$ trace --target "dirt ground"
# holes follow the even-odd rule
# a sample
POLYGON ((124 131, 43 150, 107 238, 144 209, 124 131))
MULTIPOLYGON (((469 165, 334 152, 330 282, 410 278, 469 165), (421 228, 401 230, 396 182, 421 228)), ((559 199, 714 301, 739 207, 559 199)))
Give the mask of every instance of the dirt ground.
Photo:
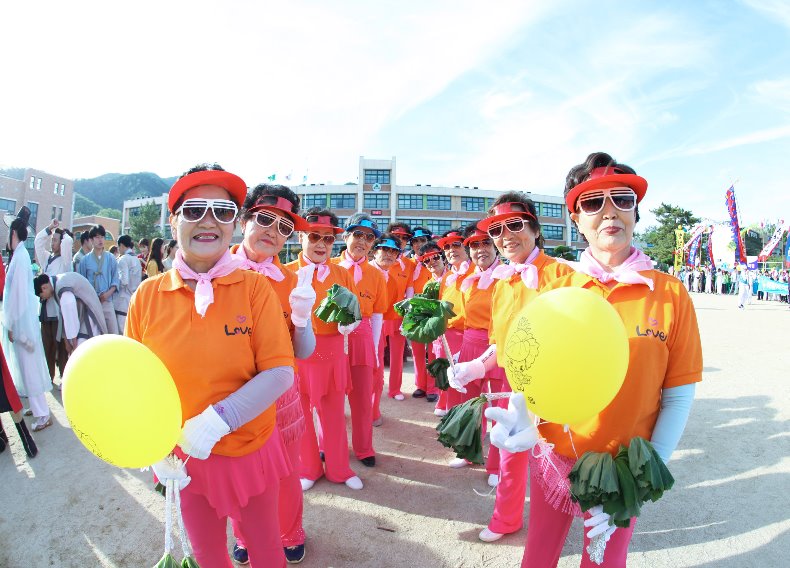
MULTIPOLYGON (((790 500, 786 486, 790 480, 790 397, 788 391, 790 310, 786 304, 756 302, 741 312, 734 297, 694 295, 703 340, 705 368, 687 430, 669 465, 677 484, 660 502, 645 506, 632 540, 629 567, 760 567, 787 566, 790 547, 790 500)), ((489 545, 476 538, 492 512, 494 496, 488 494, 485 471, 480 467, 453 470, 445 464, 453 455, 436 441, 433 406, 420 399, 384 400, 384 424, 375 430, 376 468, 368 469, 352 458, 352 465, 366 484, 361 492, 321 480, 305 495, 306 567, 510 567, 519 565, 527 528, 489 545)), ((0 567, 151 567, 163 553, 164 499, 152 490, 148 474, 108 466, 85 450, 69 428, 57 390, 49 398, 56 425, 34 436, 41 450, 37 458, 27 461, 9 415, 1 416, 12 445, 0 457, 0 567)), ((577 520, 567 541, 559 567, 579 566, 582 532, 577 520)), ((410 371, 404 379, 406 390, 414 389, 410 371)))

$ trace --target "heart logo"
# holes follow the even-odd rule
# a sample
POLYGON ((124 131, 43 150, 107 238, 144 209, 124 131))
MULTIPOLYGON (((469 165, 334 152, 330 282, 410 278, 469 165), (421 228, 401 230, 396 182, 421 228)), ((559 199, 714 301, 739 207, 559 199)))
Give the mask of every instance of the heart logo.
POLYGON ((649 323, 651 326, 655 326, 658 325, 658 320, 657 320, 653 318, 649 318, 649 323))
POLYGON ((237 321, 241 324, 242 324, 247 321, 247 317, 243 315, 239 315, 238 317, 237 315, 237 321))

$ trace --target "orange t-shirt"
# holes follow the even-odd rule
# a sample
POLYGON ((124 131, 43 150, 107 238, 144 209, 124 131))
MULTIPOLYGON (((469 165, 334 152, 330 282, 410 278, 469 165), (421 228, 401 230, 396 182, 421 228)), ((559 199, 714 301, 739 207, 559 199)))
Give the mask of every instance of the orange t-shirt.
MULTIPOLYGON (((387 284, 381 271, 370 265, 367 259, 359 265, 362 272, 362 277, 358 283, 356 283, 357 294, 360 304, 361 313, 363 317, 369 317, 374 313, 379 313, 383 314, 387 311, 388 305, 387 284)), ((334 264, 339 264, 345 257, 347 251, 343 251, 339 257, 334 257, 329 260, 334 264)), ((353 282, 354 276, 354 266, 347 269, 351 279, 353 282)))
MULTIPOLYGON (((209 406, 224 399, 260 372, 275 367, 294 366, 294 357, 290 334, 283 320, 280 302, 266 278, 252 271, 238 270, 212 281, 214 300, 203 318, 195 311, 195 294, 184 282, 177 270, 170 270, 161 275, 143 281, 131 299, 127 317, 125 334, 149 347, 162 361, 171 373, 179 393, 184 421, 199 414, 209 406)), ((275 404, 255 418, 219 440, 211 453, 228 456, 242 456, 257 450, 266 442, 275 425, 275 404)))
MULTIPOLYGON (((277 295, 280 301, 282 308, 283 317, 290 332, 293 333, 294 327, 291 318, 291 308, 289 298, 291 291, 297 286, 298 276, 293 272, 285 268, 279 260, 278 256, 273 256, 272 262, 282 273, 284 277, 280 282, 273 279, 267 279, 277 295)), ((235 253, 240 245, 233 245, 230 250, 232 254, 235 253)))
POLYGON ((402 268, 398 262, 394 262, 388 271, 387 287, 388 297, 387 303, 388 307, 383 316, 383 320, 398 320, 403 319, 395 311, 393 307, 395 303, 402 301, 405 297, 406 290, 411 284, 411 277, 413 269, 413 264, 408 263, 409 259, 404 259, 404 268, 402 268))
POLYGON ((447 328, 459 331, 463 331, 465 326, 464 322, 463 301, 462 295, 460 287, 465 277, 473 273, 475 268, 473 264, 469 261, 468 268, 464 273, 460 274, 452 285, 447 285, 447 277, 454 273, 449 269, 446 271, 441 280, 439 296, 441 300, 449 302, 453 305, 453 311, 456 316, 448 320, 447 328))
MULTIPOLYGON (((330 272, 323 282, 318 281, 318 269, 313 274, 312 286, 316 293, 316 300, 313 307, 312 320, 313 328, 315 335, 332 335, 338 333, 337 323, 327 323, 319 319, 314 313, 319 304, 326 298, 328 289, 337 284, 346 288, 354 294, 358 296, 358 291, 349 272, 343 268, 330 262, 327 262, 330 272)), ((303 258, 303 253, 300 252, 297 259, 285 265, 285 268, 295 272, 300 268, 306 265, 303 258)))
POLYGON ((560 454, 570 457, 589 451, 616 453, 620 445, 627 445, 636 435, 650 440, 659 413, 662 390, 701 381, 703 365, 701 344, 695 309, 687 291, 679 280, 660 271, 648 270, 639 273, 653 280, 655 289, 651 292, 647 286, 617 283, 612 289, 583 273, 576 272, 548 283, 543 291, 568 286, 586 288, 600 295, 610 303, 622 318, 629 340, 630 353, 628 370, 622 387, 611 403, 595 417, 583 423, 573 425, 572 431, 576 454, 562 425, 548 423, 540 426, 541 432, 560 454))
POLYGON ((562 276, 574 273, 573 269, 566 264, 562 263, 540 251, 532 264, 538 269, 538 290, 530 289, 523 284, 520 274, 514 274, 510 279, 497 281, 491 298, 492 316, 489 328, 489 343, 496 344, 498 338, 505 343, 510 325, 516 318, 516 314, 545 287, 547 283, 562 276))
POLYGON ((412 274, 411 286, 413 287, 415 293, 422 293, 426 284, 432 280, 432 274, 425 266, 420 263, 417 263, 412 274))

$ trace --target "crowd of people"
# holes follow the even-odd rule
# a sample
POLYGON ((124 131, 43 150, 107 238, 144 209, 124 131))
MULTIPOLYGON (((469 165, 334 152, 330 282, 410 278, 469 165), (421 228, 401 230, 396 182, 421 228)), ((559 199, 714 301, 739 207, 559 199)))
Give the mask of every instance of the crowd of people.
POLYGON ((788 304, 788 294, 766 292, 760 288, 759 282, 761 277, 782 285, 787 286, 790 279, 790 271, 776 268, 750 269, 745 265, 739 264, 731 270, 706 265, 682 268, 678 274, 678 278, 684 283, 689 292, 725 295, 736 295, 739 309, 744 309, 751 301, 752 297, 756 296, 758 300, 773 300, 788 304))
MULTIPOLYGON (((384 416, 381 396, 404 403, 403 364, 407 343, 394 304, 439 283, 439 298, 451 302, 456 315, 447 323, 446 345, 410 343, 415 369, 414 399, 427 401, 426 412, 440 418, 455 406, 486 392, 510 392, 502 353, 511 317, 543 291, 569 286, 586 288, 609 302, 622 319, 630 339, 631 361, 622 389, 606 408, 586 423, 572 426, 538 422, 528 414, 521 392, 491 403, 485 414, 491 423, 485 475, 497 494, 492 514, 478 538, 489 543, 522 528, 528 474, 531 478, 525 566, 556 566, 574 516, 584 517, 584 542, 602 534, 608 542, 604 566, 624 566, 636 520, 618 530, 600 506, 583 513, 571 503, 567 480, 553 478, 545 459, 568 469, 584 451, 613 453, 637 435, 650 440, 663 460, 668 461, 682 435, 702 369, 702 354, 695 313, 687 289, 678 279, 653 269, 653 262, 631 244, 639 205, 647 190, 647 181, 606 153, 595 153, 568 172, 564 197, 571 218, 590 245, 577 263, 560 262, 545 254, 537 209, 526 193, 503 193, 480 222, 435 235, 425 228, 392 222, 384 231, 364 212, 352 216, 343 228, 334 212, 316 207, 302 212, 299 197, 286 186, 261 184, 248 191, 245 181, 215 164, 194 166, 175 182, 168 196, 173 241, 165 248, 162 239, 134 244, 127 235, 118 239, 118 258, 104 248, 104 228, 93 227, 71 263, 65 260, 71 236, 54 222, 35 238, 42 274, 33 279, 25 243, 26 221, 11 224, 12 259, 6 284, 4 319, 22 375, 14 384, 25 389, 37 432, 52 422, 43 397, 72 350, 89 337, 103 333, 122 333, 148 346, 170 370, 181 398, 184 426, 175 454, 187 464, 175 469, 169 460, 152 465, 158 479, 180 482, 184 522, 201 566, 230 566, 230 559, 255 566, 283 566, 306 557, 303 492, 320 490, 319 479, 364 491, 364 469, 377 467, 373 428, 398 415, 384 416), (362 320, 349 325, 324 322, 314 310, 334 284, 357 296, 362 320), (454 359, 449 371, 450 389, 440 391, 425 365, 445 354, 454 359), (302 250, 294 261, 283 263, 280 253, 291 234, 297 233, 302 250), (20 323, 25 314, 40 314, 36 337, 20 323), (552 453, 536 457, 530 450, 541 438, 553 445, 552 453), (654 321, 663 333, 650 336, 637 332, 645 321, 654 321), (225 547, 228 518, 237 540, 231 552, 225 547), (230 246, 237 222, 242 226, 242 243, 230 246), (350 446, 344 411, 346 399, 351 409, 350 446), (25 362, 25 352, 41 360, 38 369, 25 362), (338 237, 344 250, 332 256, 338 237)), ((455 457, 447 466, 461 469, 470 463, 455 457)), ((16 399, 5 405, 2 410, 20 410, 16 399)), ((582 566, 592 562, 585 551, 582 566)))

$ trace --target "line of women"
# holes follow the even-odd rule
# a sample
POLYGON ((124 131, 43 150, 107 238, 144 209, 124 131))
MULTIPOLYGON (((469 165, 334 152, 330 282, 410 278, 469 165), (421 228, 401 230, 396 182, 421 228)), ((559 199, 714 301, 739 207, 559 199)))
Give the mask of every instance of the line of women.
MULTIPOLYGON (((383 235, 370 217, 358 213, 342 228, 333 212, 314 208, 299 216, 299 197, 284 186, 259 185, 247 196, 245 182, 215 165, 195 167, 179 179, 170 191, 171 225, 180 245, 172 270, 143 282, 132 301, 125 333, 153 348, 172 372, 181 396, 185 423, 176 454, 187 462, 186 471, 154 466, 158 478, 176 477, 183 487, 183 516, 199 562, 209 566, 230 566, 224 538, 229 517, 237 539, 233 559, 266 567, 298 562, 305 557, 302 495, 322 477, 358 491, 364 484, 351 467, 344 413, 346 396, 351 409, 351 450, 363 466, 376 466, 372 427, 382 423, 380 401, 384 391, 384 350, 389 347, 388 397, 403 402, 402 375, 405 343, 393 304, 423 290, 428 282, 439 282, 440 297, 453 303, 457 316, 449 322, 445 338, 456 363, 449 372, 452 389, 440 393, 425 370, 426 359, 445 355, 443 345, 411 345, 415 360, 415 398, 426 398, 437 416, 479 393, 510 390, 497 358, 497 345, 506 340, 510 318, 543 291, 565 286, 584 287, 604 297, 620 315, 630 338, 630 364, 623 387, 611 404, 590 421, 571 427, 530 421, 521 394, 495 404, 485 412, 493 422, 486 472, 497 493, 492 518, 479 537, 490 542, 522 528, 528 474, 531 478, 529 523, 523 566, 556 566, 574 514, 564 479, 553 478, 546 459, 568 469, 584 451, 614 452, 637 435, 651 440, 664 460, 668 460, 682 435, 702 368, 701 348, 693 305, 680 282, 653 269, 650 260, 630 244, 647 181, 606 154, 596 153, 570 171, 564 192, 570 216, 590 245, 578 263, 561 264, 542 253, 541 229, 534 203, 521 193, 504 193, 476 226, 449 231, 434 241, 428 230, 395 223, 383 235), (312 312, 334 283, 347 288, 359 298, 362 321, 347 327, 321 321, 312 312), (294 230, 303 249, 296 260, 283 266, 277 256, 294 230), (529 451, 541 437, 553 445, 553 452, 536 457, 529 451), (664 331, 665 340, 635 332, 648 322, 664 331), (244 242, 229 250, 233 228, 240 217, 244 242), (339 257, 331 256, 338 234, 347 245, 339 257), (415 253, 412 259, 402 253, 408 244, 415 253)), ((609 541, 604 566, 624 566, 635 520, 628 529, 615 529, 599 506, 585 514, 586 540, 603 533, 609 541)), ((448 465, 464 468, 466 461, 455 459, 448 465)), ((581 566, 592 563, 584 552, 581 566)))

